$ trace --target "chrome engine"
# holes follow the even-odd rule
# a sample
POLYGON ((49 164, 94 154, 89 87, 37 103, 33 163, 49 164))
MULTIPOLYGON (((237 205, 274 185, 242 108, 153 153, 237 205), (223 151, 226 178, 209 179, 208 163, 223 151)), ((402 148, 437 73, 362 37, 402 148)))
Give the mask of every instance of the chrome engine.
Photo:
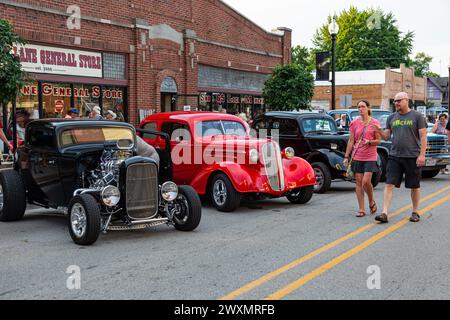
POLYGON ((95 170, 89 171, 86 180, 88 188, 93 189, 100 190, 104 188, 109 185, 118 186, 119 180, 119 169, 122 162, 133 156, 133 152, 130 150, 115 150, 105 149, 101 157, 99 166, 95 170))

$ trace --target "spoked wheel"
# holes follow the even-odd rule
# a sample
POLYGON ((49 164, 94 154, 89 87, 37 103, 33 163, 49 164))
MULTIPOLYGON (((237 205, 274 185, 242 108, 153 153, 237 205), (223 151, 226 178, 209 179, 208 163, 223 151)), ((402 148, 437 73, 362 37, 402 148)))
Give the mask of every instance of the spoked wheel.
POLYGON ((173 214, 173 222, 177 230, 184 231, 192 231, 197 228, 200 222, 201 218, 201 202, 199 197, 193 188, 189 186, 179 186, 179 194, 177 198, 173 203, 169 210, 171 210, 173 214))
POLYGON ((70 203, 69 208, 69 218, 68 222, 69 226, 69 232, 73 240, 76 244, 86 246, 95 243, 98 238, 101 231, 101 219, 100 210, 96 200, 93 196, 86 194, 74 197, 70 203))
POLYGON ((234 187, 228 177, 225 174, 221 173, 215 176, 211 184, 210 197, 213 204, 216 209, 223 212, 231 212, 235 210, 239 207, 241 198, 240 194, 234 189, 234 187))

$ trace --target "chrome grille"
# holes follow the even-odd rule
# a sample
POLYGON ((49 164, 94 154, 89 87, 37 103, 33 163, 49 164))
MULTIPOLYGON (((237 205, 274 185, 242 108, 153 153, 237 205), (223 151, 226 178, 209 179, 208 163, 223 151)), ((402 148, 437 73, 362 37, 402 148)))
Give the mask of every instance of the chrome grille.
POLYGON ((263 145, 262 150, 263 163, 270 186, 274 191, 279 191, 284 190, 284 175, 281 156, 281 152, 279 147, 276 143, 273 142, 263 145))
POLYGON ((132 164, 127 168, 126 183, 126 205, 128 216, 134 220, 154 218, 158 212, 158 173, 156 164, 144 163, 139 164, 132 164))
POLYGON ((440 140, 428 141, 427 151, 426 154, 429 155, 437 155, 445 153, 448 153, 448 141, 445 139, 438 139, 440 140))

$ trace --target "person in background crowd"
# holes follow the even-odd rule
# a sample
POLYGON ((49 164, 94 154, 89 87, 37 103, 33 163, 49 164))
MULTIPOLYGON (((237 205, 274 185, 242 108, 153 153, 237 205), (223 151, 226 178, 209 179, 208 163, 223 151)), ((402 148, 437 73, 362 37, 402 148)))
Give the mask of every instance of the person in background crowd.
POLYGON ((388 140, 392 139, 392 145, 390 155, 388 160, 386 178, 386 185, 384 193, 384 202, 382 214, 377 216, 375 220, 384 223, 388 223, 388 213, 392 200, 394 188, 400 188, 405 174, 405 187, 411 190, 411 195, 413 210, 410 220, 412 222, 419 222, 420 191, 421 169, 425 164, 426 160, 427 140, 427 126, 425 117, 420 113, 413 110, 409 107, 409 98, 407 93, 401 92, 396 95, 394 101, 397 112, 391 115, 387 121, 387 125, 385 130, 378 126, 377 129, 383 139, 388 140))
POLYGON ((105 114, 106 121, 107 120, 113 121, 117 119, 117 114, 112 111, 113 110, 108 110, 105 114))
POLYGON ((226 108, 222 108, 220 112, 224 114, 227 114, 227 109, 226 108))
POLYGON ((365 216, 365 193, 367 193, 369 201, 370 213, 374 215, 377 211, 377 205, 374 198, 374 192, 372 182, 372 178, 373 174, 379 171, 377 163, 377 145, 381 143, 381 138, 376 128, 380 126, 380 122, 371 117, 372 113, 369 101, 363 100, 358 103, 359 117, 350 123, 350 136, 344 160, 344 165, 348 168, 350 155, 352 155, 352 169, 355 174, 356 180, 356 192, 359 208, 357 217, 361 218, 365 216))
MULTIPOLYGON (((3 130, 3 127, 0 123, 1 128, 0 129, 0 138, 3 142, 5 146, 7 146, 10 151, 14 150, 12 145, 7 138, 3 130)), ((5 152, 7 153, 6 149, 5 152)))
POLYGON ((25 130, 26 126, 30 121, 30 113, 26 110, 20 110, 16 112, 16 123, 17 133, 18 139, 23 140, 21 141, 25 140, 25 130))
POLYGON ((101 115, 101 110, 99 106, 95 106, 92 110, 93 111, 90 111, 88 116, 90 120, 101 120, 104 118, 101 115))
POLYGON ((445 114, 440 114, 433 127, 432 132, 439 135, 445 135, 447 134, 447 130, 446 128, 448 120, 448 116, 445 114))
POLYGON ((341 129, 345 129, 348 130, 349 128, 348 119, 347 121, 347 116, 346 114, 342 114, 340 119, 338 127, 341 129))
MULTIPOLYGON (((448 122, 448 118, 447 114, 443 114, 445 113, 441 114, 440 114, 434 126, 433 127, 432 132, 439 135, 447 135, 447 129, 446 129, 448 122)), ((441 174, 449 175, 449 172, 446 168, 441 170, 441 174)))
POLYGON ((79 110, 75 108, 71 109, 70 109, 65 117, 65 119, 74 119, 79 118, 79 110))
POLYGON ((238 117, 242 120, 247 123, 248 121, 247 115, 245 113, 242 113, 238 114, 238 117))

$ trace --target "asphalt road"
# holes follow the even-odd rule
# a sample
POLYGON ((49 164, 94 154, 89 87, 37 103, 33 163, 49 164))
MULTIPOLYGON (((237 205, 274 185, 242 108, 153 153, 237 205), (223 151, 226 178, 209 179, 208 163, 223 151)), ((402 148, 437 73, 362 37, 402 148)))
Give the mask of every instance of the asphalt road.
MULTIPOLYGON (((68 233, 65 218, 41 209, 29 210, 22 222, 0 223, 0 299, 265 299, 450 299, 450 175, 423 181, 423 221, 417 224, 411 224, 405 220, 410 214, 408 190, 403 189, 396 191, 392 208, 396 215, 388 225, 375 225, 371 216, 360 219, 355 217, 357 208, 353 185, 348 183, 335 183, 332 191, 325 195, 315 195, 308 205, 292 205, 285 199, 246 203, 235 213, 220 213, 204 205, 202 222, 196 232, 182 233, 166 226, 142 231, 113 232, 101 236, 93 247, 81 247, 74 245, 68 233), (70 266, 79 266, 81 273, 79 289, 69 290, 67 286, 70 266)), ((383 184, 376 189, 376 197, 381 208, 383 184)), ((69 284, 76 284, 71 277, 69 284)))

